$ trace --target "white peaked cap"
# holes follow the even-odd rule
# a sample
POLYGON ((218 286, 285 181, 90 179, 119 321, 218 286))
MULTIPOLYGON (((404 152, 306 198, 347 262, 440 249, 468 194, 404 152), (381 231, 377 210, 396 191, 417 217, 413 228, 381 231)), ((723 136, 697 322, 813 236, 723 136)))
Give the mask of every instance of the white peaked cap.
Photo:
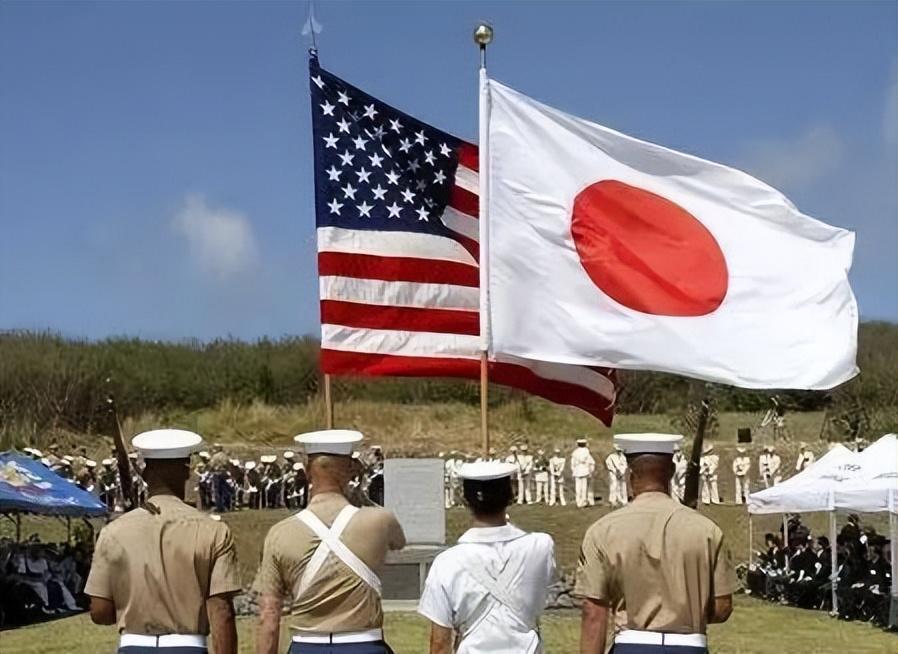
POLYGON ((202 445, 203 440, 200 435, 190 431, 175 429, 159 429, 141 433, 134 437, 131 442, 133 447, 146 459, 174 459, 187 458, 202 445))
POLYGON ((277 456, 276 455, 272 455, 268 454, 270 455, 264 455, 260 456, 260 462, 268 464, 273 463, 277 460, 277 456))
POLYGON ((351 456, 355 445, 363 439, 362 433, 353 430, 333 429, 304 433, 294 437, 294 441, 304 446, 307 455, 320 454, 327 454, 347 456, 351 456))
POLYGON ((673 454, 675 445, 679 444, 683 439, 682 435, 654 433, 642 433, 640 434, 620 434, 614 436, 614 444, 623 450, 626 454, 631 455, 651 453, 656 454, 673 454))
POLYGON ((517 472, 518 468, 515 464, 495 461, 481 461, 477 462, 463 464, 460 469, 458 475, 462 479, 482 481, 497 479, 508 477, 517 472))
POLYGON ((102 460, 102 465, 106 466, 110 466, 117 462, 113 459, 111 458, 107 458, 102 460))

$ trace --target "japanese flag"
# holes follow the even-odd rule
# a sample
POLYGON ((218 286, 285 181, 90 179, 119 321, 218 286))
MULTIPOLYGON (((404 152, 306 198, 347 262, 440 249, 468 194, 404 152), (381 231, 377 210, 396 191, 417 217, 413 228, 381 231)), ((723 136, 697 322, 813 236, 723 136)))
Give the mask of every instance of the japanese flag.
POLYGON ((543 361, 664 371, 749 388, 829 389, 855 376, 858 310, 847 276, 852 260, 854 234, 805 216, 779 192, 743 172, 636 139, 550 108, 494 81, 488 81, 487 219, 481 227, 487 278, 488 341, 491 352, 543 361))

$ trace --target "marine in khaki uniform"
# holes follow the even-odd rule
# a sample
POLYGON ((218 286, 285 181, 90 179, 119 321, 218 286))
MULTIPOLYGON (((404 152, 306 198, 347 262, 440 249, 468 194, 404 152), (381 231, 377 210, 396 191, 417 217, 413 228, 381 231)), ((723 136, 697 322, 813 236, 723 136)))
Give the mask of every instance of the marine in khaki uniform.
POLYGON ((629 505, 605 515, 589 528, 582 543, 575 594, 583 599, 580 654, 599 654, 604 652, 610 614, 618 607, 626 607, 626 619, 623 628, 614 638, 613 654, 705 654, 707 650, 706 630, 708 623, 726 622, 732 610, 732 595, 737 585, 735 571, 721 531, 713 522, 669 497, 670 482, 674 472, 673 447, 682 437, 666 434, 617 435, 614 440, 623 447, 628 460, 633 500, 629 505))
POLYGON ((203 442, 199 435, 181 430, 156 430, 137 435, 131 443, 143 454, 146 464, 143 474, 148 487, 148 497, 144 506, 123 515, 103 528, 97 543, 90 572, 84 592, 91 598, 90 618, 97 624, 116 625, 120 634, 120 654, 204 654, 207 650, 207 637, 211 632, 215 654, 237 654, 237 637, 232 598, 240 589, 236 557, 232 537, 226 524, 212 519, 184 502, 185 488, 190 475, 190 455, 203 442))
POLYGON ((404 548, 405 537, 396 517, 390 512, 379 507, 355 508, 346 498, 346 489, 355 471, 352 456, 353 445, 362 439, 361 433, 345 430, 330 430, 297 436, 295 440, 306 447, 311 496, 307 509, 276 524, 265 539, 261 564, 253 587, 260 596, 260 616, 257 631, 256 654, 276 654, 281 614, 285 603, 289 613, 287 620, 292 633, 291 654, 384 654, 390 651, 384 641, 380 575, 388 551, 404 548))

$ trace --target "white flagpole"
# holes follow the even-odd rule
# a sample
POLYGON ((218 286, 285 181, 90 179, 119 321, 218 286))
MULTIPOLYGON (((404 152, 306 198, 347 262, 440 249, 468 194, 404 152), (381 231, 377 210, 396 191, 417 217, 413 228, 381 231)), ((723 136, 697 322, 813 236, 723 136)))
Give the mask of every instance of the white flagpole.
POLYGON ((486 47, 493 39, 493 29, 485 23, 478 25, 474 32, 474 40, 478 44, 480 52, 479 85, 479 267, 479 298, 481 351, 480 366, 481 432, 484 459, 489 456, 490 440, 488 421, 488 395, 489 377, 488 373, 490 338, 489 287, 489 241, 488 218, 489 196, 489 119, 490 105, 488 79, 486 69, 486 47))

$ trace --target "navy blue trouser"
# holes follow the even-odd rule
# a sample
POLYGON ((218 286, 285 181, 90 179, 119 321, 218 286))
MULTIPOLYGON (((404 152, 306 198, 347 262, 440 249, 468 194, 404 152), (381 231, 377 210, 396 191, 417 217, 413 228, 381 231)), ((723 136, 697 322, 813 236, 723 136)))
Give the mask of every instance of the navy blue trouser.
POLYGON ((381 641, 371 641, 371 642, 337 644, 325 644, 301 643, 293 642, 288 650, 288 654, 394 654, 385 642, 381 641))
POLYGON ((127 646, 118 648, 118 654, 207 654, 207 649, 198 647, 168 647, 164 648, 135 646, 127 646))
POLYGON ((615 644, 612 648, 610 654, 708 654, 707 648, 703 647, 638 644, 615 644))

